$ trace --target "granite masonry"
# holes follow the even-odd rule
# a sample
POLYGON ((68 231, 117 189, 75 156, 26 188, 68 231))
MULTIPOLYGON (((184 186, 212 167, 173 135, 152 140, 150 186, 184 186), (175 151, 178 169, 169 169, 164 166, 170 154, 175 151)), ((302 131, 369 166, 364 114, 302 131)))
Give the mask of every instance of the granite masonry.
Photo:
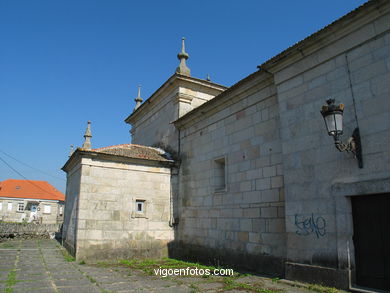
POLYGON ((390 240, 388 231, 390 200, 390 29, 390 1, 378 0, 368 2, 326 27, 258 66, 259 70, 229 88, 204 80, 193 78, 185 62, 188 58, 184 45, 178 56, 180 64, 175 73, 144 104, 138 94, 136 108, 125 121, 131 125, 132 144, 91 150, 88 130, 85 145, 73 154, 63 168, 68 175, 64 230, 65 246, 79 259, 170 256, 232 266, 287 278, 319 283, 346 289, 358 286, 389 290, 390 240), (335 148, 333 138, 328 135, 319 110, 329 97, 345 105, 343 142, 347 140, 355 128, 359 127, 363 154, 363 169, 359 167, 352 153, 340 152, 335 148))

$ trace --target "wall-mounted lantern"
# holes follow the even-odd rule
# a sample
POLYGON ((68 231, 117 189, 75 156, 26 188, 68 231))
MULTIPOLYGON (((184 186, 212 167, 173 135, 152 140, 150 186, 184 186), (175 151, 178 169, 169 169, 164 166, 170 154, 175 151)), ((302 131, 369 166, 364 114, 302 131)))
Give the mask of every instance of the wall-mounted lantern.
POLYGON ((328 135, 333 136, 335 143, 336 148, 341 152, 345 151, 353 153, 355 157, 358 161, 359 168, 363 167, 362 155, 360 137, 359 129, 357 126, 354 130, 351 137, 347 141, 347 143, 343 143, 341 140, 341 136, 343 133, 343 118, 344 104, 335 105, 335 99, 329 99, 325 102, 328 103, 322 107, 321 113, 324 119, 327 130, 328 131, 328 135))

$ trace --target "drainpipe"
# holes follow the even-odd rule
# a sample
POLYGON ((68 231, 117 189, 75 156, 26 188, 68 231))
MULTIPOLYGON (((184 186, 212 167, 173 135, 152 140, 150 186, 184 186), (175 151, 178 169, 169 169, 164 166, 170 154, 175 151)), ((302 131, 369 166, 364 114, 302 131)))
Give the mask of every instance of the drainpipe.
POLYGON ((351 274, 351 266, 350 253, 349 240, 347 240, 347 252, 348 268, 348 279, 349 285, 349 289, 350 291, 352 287, 351 274))

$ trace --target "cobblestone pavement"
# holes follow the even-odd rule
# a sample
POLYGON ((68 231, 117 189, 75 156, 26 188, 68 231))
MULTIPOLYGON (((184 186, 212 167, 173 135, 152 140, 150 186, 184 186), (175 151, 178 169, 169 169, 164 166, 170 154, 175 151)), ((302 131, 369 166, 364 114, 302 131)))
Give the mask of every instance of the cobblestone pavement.
POLYGON ((67 292, 88 293, 99 292, 103 293, 114 292, 173 292, 177 293, 186 292, 190 293, 201 292, 229 292, 233 293, 244 292, 261 292, 265 293, 282 292, 314 292, 309 290, 288 285, 282 282, 256 276, 244 276, 233 281, 244 284, 249 288, 226 287, 223 277, 202 278, 188 277, 164 278, 157 276, 146 275, 143 271, 129 269, 124 267, 108 266, 102 267, 68 261, 64 257, 61 246, 54 240, 16 240, 0 243, 0 292, 14 293, 25 292, 39 293, 60 292, 67 292))

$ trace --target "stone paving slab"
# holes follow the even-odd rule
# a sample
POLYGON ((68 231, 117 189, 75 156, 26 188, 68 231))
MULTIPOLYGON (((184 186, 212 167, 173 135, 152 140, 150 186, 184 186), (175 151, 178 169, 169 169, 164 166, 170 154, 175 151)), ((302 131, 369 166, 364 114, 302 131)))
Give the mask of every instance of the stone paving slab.
POLYGON ((58 291, 56 292, 67 293, 101 293, 102 291, 96 287, 92 286, 88 286, 84 287, 66 287, 58 288, 58 291))
MULTIPOLYGON (((225 290, 224 277, 201 278, 197 277, 163 277, 145 274, 143 271, 122 267, 106 265, 102 266, 83 264, 66 261, 63 255, 63 248, 54 240, 35 240, 17 240, 0 243, 0 292, 25 293, 100 293, 115 292, 124 293, 147 292, 178 293, 225 292, 234 293, 255 292, 251 290, 231 288, 225 290)), ((287 292, 292 293, 314 292, 307 289, 292 286, 266 278, 255 276, 234 278, 235 282, 242 283, 255 288, 267 288, 279 293, 287 292)))
POLYGON ((28 292, 35 293, 54 293, 58 292, 54 289, 50 287, 48 288, 41 288, 33 289, 35 288, 28 289, 28 291, 27 292, 25 288, 14 288, 12 292, 15 293, 24 293, 28 292))
POLYGON ((27 290, 32 289, 36 289, 52 287, 52 284, 50 280, 34 280, 32 281, 24 281, 18 282, 14 285, 11 287, 16 288, 23 288, 27 290))

